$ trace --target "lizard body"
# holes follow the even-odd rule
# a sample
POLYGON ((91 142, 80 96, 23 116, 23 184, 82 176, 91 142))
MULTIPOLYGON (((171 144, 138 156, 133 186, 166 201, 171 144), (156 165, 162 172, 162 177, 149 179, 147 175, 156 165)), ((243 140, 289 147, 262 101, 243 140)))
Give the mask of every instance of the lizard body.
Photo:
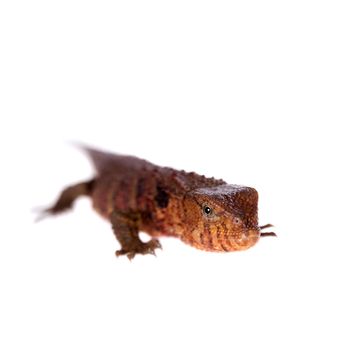
POLYGON ((56 214, 71 208, 76 198, 82 195, 90 195, 94 209, 111 222, 114 233, 122 248, 116 252, 117 256, 126 254, 131 260, 136 254, 154 253, 155 248, 160 248, 160 244, 157 238, 162 235, 177 237, 197 248, 209 251, 234 251, 247 249, 255 244, 261 235, 270 235, 274 233, 261 233, 261 229, 270 226, 258 227, 258 194, 255 189, 243 186, 229 185, 224 181, 199 175, 193 172, 178 171, 171 168, 157 166, 145 160, 130 156, 122 156, 91 149, 86 149, 96 169, 96 175, 94 179, 68 187, 62 192, 57 201, 53 206, 44 211, 48 214, 56 214), (138 238, 139 230, 147 233, 153 238, 148 242, 143 242, 138 238))

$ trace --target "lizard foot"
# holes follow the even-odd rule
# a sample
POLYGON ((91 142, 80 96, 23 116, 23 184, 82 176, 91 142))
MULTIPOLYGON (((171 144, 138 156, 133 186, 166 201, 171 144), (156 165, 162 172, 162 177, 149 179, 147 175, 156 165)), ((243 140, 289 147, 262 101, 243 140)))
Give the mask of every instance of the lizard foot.
POLYGON ((155 239, 151 239, 151 240, 145 243, 144 242, 140 242, 135 246, 134 246, 129 249, 122 248, 122 249, 116 251, 116 256, 118 257, 122 255, 126 255, 131 261, 135 256, 135 255, 139 254, 143 255, 150 254, 156 255, 155 253, 155 249, 159 248, 160 249, 162 248, 160 243, 159 240, 155 239))

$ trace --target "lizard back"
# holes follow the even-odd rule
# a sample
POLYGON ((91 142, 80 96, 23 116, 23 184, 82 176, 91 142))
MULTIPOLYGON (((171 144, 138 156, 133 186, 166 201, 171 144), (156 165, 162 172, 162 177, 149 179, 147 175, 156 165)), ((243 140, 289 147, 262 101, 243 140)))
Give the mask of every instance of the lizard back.
POLYGON ((180 171, 167 167, 160 167, 137 157, 113 154, 88 148, 86 150, 96 169, 97 175, 94 181, 94 188, 91 194, 94 208, 103 216, 108 218, 113 211, 130 212, 138 212, 142 218, 141 223, 143 230, 153 235, 165 234, 172 235, 179 223, 179 218, 183 209, 181 204, 183 196, 188 192, 196 188, 217 186, 225 183, 224 181, 199 175, 193 172, 180 171))

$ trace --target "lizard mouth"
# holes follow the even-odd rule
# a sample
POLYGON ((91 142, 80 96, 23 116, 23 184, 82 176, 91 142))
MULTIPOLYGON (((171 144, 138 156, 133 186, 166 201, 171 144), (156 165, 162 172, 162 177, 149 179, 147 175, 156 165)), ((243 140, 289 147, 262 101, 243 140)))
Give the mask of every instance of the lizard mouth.
MULTIPOLYGON (((274 236, 276 237, 277 236, 276 233, 272 232, 260 232, 260 235, 261 237, 274 236)), ((271 224, 265 224, 267 225, 259 226, 260 230, 263 230, 267 228, 273 227, 273 225, 271 224)))

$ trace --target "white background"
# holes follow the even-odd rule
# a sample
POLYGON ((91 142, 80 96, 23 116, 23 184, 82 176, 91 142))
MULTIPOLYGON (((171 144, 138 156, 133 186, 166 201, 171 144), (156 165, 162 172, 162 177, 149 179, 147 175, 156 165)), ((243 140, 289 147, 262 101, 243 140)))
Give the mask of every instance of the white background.
POLYGON ((0 4, 0 157, 1 161, 0 236, 0 349, 189 349, 193 348, 238 349, 350 349, 349 229, 349 132, 350 54, 349 50, 350 14, 347 1, 50 1, 5 1, 0 4), (131 264, 126 258, 116 258, 113 253, 118 247, 108 223, 93 212, 87 199, 78 200, 74 212, 34 224, 33 208, 51 203, 64 186, 89 178, 93 173, 88 160, 77 150, 69 145, 69 141, 79 141, 112 151, 136 155, 157 163, 222 178, 228 182, 254 186, 260 193, 260 224, 273 223, 279 238, 263 238, 253 249, 239 253, 216 254, 198 251, 174 239, 162 239, 163 249, 157 256, 137 256, 131 264))

